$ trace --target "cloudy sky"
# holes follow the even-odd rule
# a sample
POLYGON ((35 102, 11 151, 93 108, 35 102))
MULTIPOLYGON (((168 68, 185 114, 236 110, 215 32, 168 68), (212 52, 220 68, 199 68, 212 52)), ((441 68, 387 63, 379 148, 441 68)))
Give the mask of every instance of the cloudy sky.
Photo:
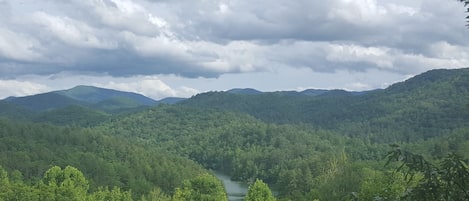
POLYGON ((27 95, 54 90, 70 88, 76 85, 92 85, 136 92, 158 99, 170 96, 187 97, 199 92, 249 87, 265 91, 286 90, 300 90, 311 88, 362 90, 381 88, 431 69, 469 67, 469 29, 465 28, 465 15, 463 5, 455 0, 289 0, 66 0, 0 0, 0 98, 27 95))

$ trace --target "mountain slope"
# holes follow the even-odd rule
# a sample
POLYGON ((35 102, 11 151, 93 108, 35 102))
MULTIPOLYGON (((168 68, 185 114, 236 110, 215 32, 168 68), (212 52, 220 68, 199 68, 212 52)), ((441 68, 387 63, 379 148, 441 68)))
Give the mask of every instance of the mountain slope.
POLYGON ((4 100, 12 104, 26 108, 30 110, 39 111, 43 111, 58 108, 62 108, 71 105, 86 105, 85 103, 75 99, 65 96, 52 92, 44 93, 30 96, 10 98, 6 100, 4 100))
POLYGON ((29 119, 30 117, 35 115, 35 112, 31 110, 25 108, 9 102, 7 101, 0 101, 0 116, 16 119, 29 119))
POLYGON ((111 117, 111 115, 101 111, 77 105, 71 105, 66 107, 45 111, 40 113, 33 116, 30 116, 32 121, 36 122, 51 123, 57 125, 70 125, 84 127, 88 127, 97 125, 105 121, 111 117))
POLYGON ((159 105, 160 104, 175 104, 184 100, 186 100, 186 98, 170 97, 166 97, 168 98, 164 98, 160 100, 158 100, 159 105))
POLYGON ((247 88, 242 89, 240 88, 236 88, 232 89, 225 92, 236 94, 261 94, 262 92, 255 89, 247 88))
POLYGON ((158 102, 157 101, 137 93, 127 92, 110 89, 106 89, 97 87, 89 86, 77 86, 67 90, 57 91, 54 93, 60 94, 73 99, 76 100, 89 103, 96 103, 104 101, 118 97, 124 97, 130 100, 134 100, 137 104, 141 105, 145 105, 149 106, 154 105, 158 102))
POLYGON ((78 86, 71 89, 58 91, 54 91, 30 96, 20 97, 11 97, 4 100, 1 102, 5 102, 34 111, 40 111, 38 112, 64 108, 72 105, 91 108, 106 112, 113 113, 129 110, 133 110, 136 108, 146 107, 156 105, 158 102, 152 99, 139 94, 95 87, 89 86, 78 86))
POLYGON ((444 135, 454 129, 469 126, 469 110, 467 106, 469 102, 469 68, 450 70, 433 70, 414 77, 404 82, 394 84, 386 89, 371 91, 364 94, 335 90, 325 92, 312 96, 301 96, 285 95, 285 93, 265 93, 253 95, 235 94, 223 92, 211 92, 197 95, 180 103, 182 105, 201 108, 213 108, 247 113, 268 122, 279 123, 309 124, 327 129, 335 130, 347 135, 368 137, 377 142, 404 141, 414 141, 444 135))
POLYGON ((27 182, 35 181, 43 176, 44 171, 53 166, 65 167, 71 165, 81 170, 90 181, 91 191, 95 191, 97 186, 115 186, 125 189, 132 189, 135 198, 139 198, 143 195, 149 194, 153 189, 158 188, 168 194, 181 185, 183 180, 192 178, 206 171, 199 165, 185 158, 179 157, 153 146, 149 146, 131 139, 124 139, 114 136, 105 134, 102 130, 86 129, 71 127, 60 127, 47 124, 37 124, 18 121, 13 121, 0 118, 0 166, 10 171, 16 170, 22 172, 21 178, 25 178, 27 182))

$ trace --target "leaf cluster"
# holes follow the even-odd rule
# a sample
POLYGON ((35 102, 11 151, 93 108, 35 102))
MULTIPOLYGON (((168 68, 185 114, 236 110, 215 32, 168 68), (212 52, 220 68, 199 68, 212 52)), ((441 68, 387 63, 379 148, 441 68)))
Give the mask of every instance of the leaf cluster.
POLYGON ((439 166, 436 166, 426 160, 420 155, 405 151, 394 145, 393 150, 389 152, 387 165, 392 161, 396 161, 402 163, 397 167, 396 171, 404 172, 407 181, 409 182, 415 179, 415 175, 419 174, 422 178, 418 178, 418 185, 410 189, 408 194, 404 196, 405 199, 414 200, 469 200, 469 169, 467 165, 468 161, 455 154, 451 154, 443 159, 439 166))

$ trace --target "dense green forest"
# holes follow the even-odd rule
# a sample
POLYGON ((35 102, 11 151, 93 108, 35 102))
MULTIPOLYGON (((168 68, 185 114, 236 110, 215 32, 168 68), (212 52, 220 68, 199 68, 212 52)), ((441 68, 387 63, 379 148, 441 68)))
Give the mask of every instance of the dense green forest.
POLYGON ((364 93, 354 93, 337 90, 333 90, 315 95, 291 95, 290 93, 276 92, 257 94, 241 94, 222 92, 212 92, 200 94, 182 103, 183 105, 200 108, 210 108, 247 113, 257 118, 270 123, 291 124, 305 123, 326 129, 336 131, 345 135, 367 138, 374 142, 384 143, 395 142, 413 142, 423 139, 446 135, 453 129, 469 126, 469 77, 469 69, 458 69, 456 70, 433 70, 417 76, 401 83, 397 83, 383 90, 377 90, 364 93))
POLYGON ((90 189, 95 190, 100 186, 115 186, 127 190, 132 190, 136 197, 148 193, 154 188, 158 188, 169 194, 185 180, 205 172, 202 167, 187 159, 173 155, 155 147, 146 145, 133 140, 124 139, 108 135, 98 129, 59 127, 43 124, 34 124, 0 119, 0 157, 1 165, 8 171, 20 172, 28 182, 33 182, 38 180, 46 170, 53 166, 73 166, 84 172, 85 176, 90 179, 90 189))
MULTIPOLYGON (((226 194, 221 183, 210 170, 222 171, 237 180, 251 184, 245 200, 460 200, 469 199, 469 184, 456 179, 469 178, 467 159, 469 154, 469 69, 452 70, 433 70, 384 89, 359 93, 336 90, 311 90, 303 92, 267 92, 234 90, 226 92, 212 92, 201 94, 174 104, 161 104, 153 106, 136 105, 121 111, 116 104, 110 104, 112 109, 105 109, 105 102, 120 99, 98 96, 100 104, 64 104, 60 107, 47 109, 33 109, 24 107, 12 98, 0 102, 0 146, 1 186, 0 200, 64 200, 226 200, 226 194), (421 192, 431 192, 433 197, 424 197, 421 192)), ((86 100, 75 91, 67 91, 66 100, 73 102, 86 100)), ((77 88, 88 97, 91 93, 88 88, 77 88)), ((21 102, 30 102, 29 98, 21 98, 21 102)), ((53 93, 49 98, 65 93, 53 93)))

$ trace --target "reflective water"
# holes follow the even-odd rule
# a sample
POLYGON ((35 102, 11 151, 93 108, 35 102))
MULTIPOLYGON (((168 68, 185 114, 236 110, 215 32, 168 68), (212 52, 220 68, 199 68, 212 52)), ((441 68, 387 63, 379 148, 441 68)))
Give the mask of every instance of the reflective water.
POLYGON ((225 174, 221 172, 217 172, 215 171, 214 173, 223 183, 227 192, 228 198, 229 201, 242 201, 244 198, 246 194, 248 189, 248 185, 246 183, 242 182, 232 181, 230 178, 230 176, 225 174))

